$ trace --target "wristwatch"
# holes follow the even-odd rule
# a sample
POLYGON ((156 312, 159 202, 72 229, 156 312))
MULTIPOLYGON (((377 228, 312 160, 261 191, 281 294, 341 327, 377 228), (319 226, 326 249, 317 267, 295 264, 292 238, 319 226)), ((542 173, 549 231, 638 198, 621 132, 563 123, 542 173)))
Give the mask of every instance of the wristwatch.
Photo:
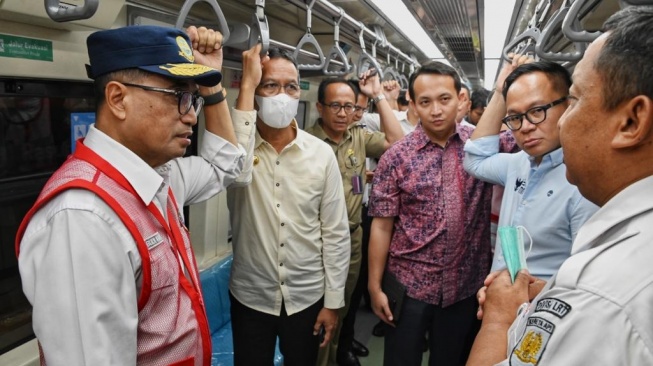
POLYGON ((380 94, 372 99, 375 104, 377 104, 382 100, 386 99, 385 95, 384 94, 380 94))
POLYGON ((204 100, 204 104, 205 106, 209 106, 214 105, 220 103, 225 100, 226 96, 226 89, 222 88, 221 90, 213 94, 206 96, 201 96, 204 100))

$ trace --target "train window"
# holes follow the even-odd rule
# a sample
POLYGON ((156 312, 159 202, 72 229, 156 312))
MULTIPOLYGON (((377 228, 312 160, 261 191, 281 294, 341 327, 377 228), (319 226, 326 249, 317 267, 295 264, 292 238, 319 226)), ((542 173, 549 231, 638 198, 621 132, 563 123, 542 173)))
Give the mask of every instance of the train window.
POLYGON ((31 325, 31 306, 23 294, 14 247, 15 234, 22 219, 32 205, 47 179, 63 162, 71 150, 71 119, 78 113, 94 113, 95 103, 91 83, 34 80, 30 79, 0 79, 0 354, 4 353, 34 337, 31 325))

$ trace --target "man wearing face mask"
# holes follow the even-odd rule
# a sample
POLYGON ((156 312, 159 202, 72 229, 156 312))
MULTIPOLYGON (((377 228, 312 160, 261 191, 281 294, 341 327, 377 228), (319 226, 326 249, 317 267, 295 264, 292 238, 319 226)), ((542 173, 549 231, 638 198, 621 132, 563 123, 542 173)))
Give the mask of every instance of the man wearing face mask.
POLYGON ((255 99, 258 112, 255 142, 248 148, 254 154, 252 174, 245 174, 227 190, 233 239, 233 260, 230 284, 231 311, 235 366, 272 364, 277 336, 285 365, 315 365, 319 346, 323 347, 331 340, 338 320, 337 310, 345 305, 344 291, 350 255, 350 237, 342 182, 336 159, 328 145, 298 128, 295 119, 300 95, 299 76, 296 62, 288 52, 272 47, 268 56, 258 63, 255 54, 244 52, 244 71, 248 65, 262 73, 261 82, 255 89, 255 99))

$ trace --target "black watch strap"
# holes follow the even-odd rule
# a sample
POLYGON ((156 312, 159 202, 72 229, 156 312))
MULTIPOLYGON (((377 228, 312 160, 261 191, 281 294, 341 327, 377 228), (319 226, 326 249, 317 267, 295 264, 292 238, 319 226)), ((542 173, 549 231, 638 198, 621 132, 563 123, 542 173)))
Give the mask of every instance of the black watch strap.
POLYGON ((223 87, 221 90, 216 93, 206 96, 201 96, 204 100, 204 105, 207 106, 214 105, 220 103, 225 100, 226 96, 226 91, 223 87))

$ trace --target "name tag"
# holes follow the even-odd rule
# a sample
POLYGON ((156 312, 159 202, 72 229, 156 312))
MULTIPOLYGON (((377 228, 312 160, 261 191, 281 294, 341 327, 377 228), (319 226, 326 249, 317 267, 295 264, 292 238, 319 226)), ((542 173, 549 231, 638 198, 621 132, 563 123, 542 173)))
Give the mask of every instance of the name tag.
POLYGON ((149 250, 154 248, 163 242, 163 239, 158 232, 154 234, 145 239, 145 242, 149 250))

